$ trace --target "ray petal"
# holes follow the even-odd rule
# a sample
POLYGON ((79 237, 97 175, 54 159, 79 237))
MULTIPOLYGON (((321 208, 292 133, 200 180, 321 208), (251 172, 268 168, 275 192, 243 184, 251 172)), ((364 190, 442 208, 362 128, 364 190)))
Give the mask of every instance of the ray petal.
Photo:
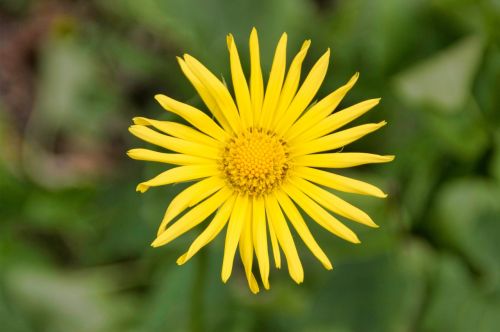
POLYGON ((259 287, 255 277, 252 272, 253 258, 253 253, 254 247, 252 237, 252 208, 247 208, 246 213, 244 220, 244 224, 243 229, 240 236, 239 247, 240 254, 245 271, 248 283, 250 289, 254 294, 259 292, 259 287))
POLYGON ((233 195, 220 207, 212 221, 208 225, 205 229, 193 242, 186 253, 181 256, 177 261, 177 264, 181 265, 185 263, 197 253, 201 249, 215 238, 226 225, 234 205, 235 196, 233 195))
POLYGON ((230 56, 230 65, 234 90, 239 112, 244 128, 251 127, 253 124, 252 107, 249 89, 241 64, 236 45, 233 37, 230 33, 227 38, 227 42, 230 56))
POLYGON ((369 216, 368 214, 326 190, 303 179, 295 177, 290 179, 290 182, 300 190, 319 204, 325 208, 337 214, 352 220, 371 227, 378 227, 369 216))
POLYGON ((328 187, 337 190, 346 192, 373 196, 381 198, 387 197, 387 194, 378 188, 368 183, 340 175, 312 168, 299 166, 293 169, 293 173, 297 176, 328 187))
POLYGON ((287 34, 284 32, 279 41, 275 53, 268 82, 266 88, 262 110, 259 121, 261 127, 268 128, 270 124, 278 102, 279 100, 285 73, 286 65, 286 56, 287 34))
POLYGON ((220 150, 211 146, 199 143, 173 137, 159 133, 156 131, 144 126, 138 125, 133 125, 129 127, 129 131, 135 136, 149 143, 157 145, 169 150, 189 155, 197 156, 212 159, 219 159, 220 150))
POLYGON ((225 186, 225 181, 216 176, 213 176, 199 181, 188 187, 178 194, 170 203, 166 211, 158 230, 158 236, 163 232, 170 221, 172 220, 187 208, 195 205, 221 188, 225 186))
POLYGON ((230 136, 216 123, 207 115, 198 109, 190 105, 180 102, 161 94, 156 94, 155 98, 164 109, 173 113, 183 118, 201 131, 210 136, 224 143, 230 136))
POLYGON ((335 109, 347 93, 354 85, 359 77, 359 73, 356 73, 347 83, 330 94, 315 104, 300 117, 285 134, 285 137, 289 140, 306 131, 317 124, 335 110, 335 109))
POLYGON ((383 122, 366 124, 347 129, 325 136, 316 139, 311 141, 300 144, 293 145, 290 149, 290 155, 295 156, 304 155, 332 150, 343 147, 355 141, 368 134, 373 132, 386 125, 386 121, 381 121, 383 122))
POLYGON ((325 210, 306 195, 294 186, 289 184, 284 184, 283 189, 296 203, 299 206, 317 223, 332 233, 352 243, 361 243, 355 233, 325 210))
POLYGON ((224 129, 228 132, 232 132, 228 122, 225 118, 219 106, 214 98, 209 91, 196 76, 189 67, 186 63, 181 57, 177 57, 177 59, 182 71, 191 83, 205 104, 224 129))
POLYGON ((299 156, 293 159, 294 165, 324 168, 347 168, 362 165, 376 163, 385 163, 394 160, 394 155, 381 155, 365 153, 345 152, 339 152, 337 153, 314 154, 299 156))
POLYGON ((301 74, 301 70, 302 64, 305 58, 310 45, 310 40, 306 40, 303 44, 300 51, 296 55, 291 64, 286 77, 277 107, 276 106, 276 111, 273 117, 273 127, 275 127, 277 123, 281 118, 283 114, 290 104, 296 93, 298 88, 301 74))
POLYGON ((310 71, 296 95, 293 99, 290 105, 280 120, 276 129, 276 133, 283 135, 302 113, 305 110, 316 94, 322 83, 327 71, 329 62, 330 50, 328 49, 326 53, 319 59, 310 71))
POLYGON ((241 194, 237 196, 230 218, 227 230, 225 244, 221 276, 223 283, 227 282, 231 274, 236 250, 243 228, 247 211, 249 207, 249 198, 241 194))
POLYGON ((169 227, 155 239, 151 245, 154 247, 165 245, 196 226, 203 221, 225 202, 232 194, 231 190, 227 188, 222 188, 221 190, 190 210, 169 227))
POLYGON ((142 193, 146 192, 150 187, 162 186, 169 184, 183 182, 203 178, 212 176, 216 175, 220 173, 219 166, 215 164, 211 165, 195 165, 181 166, 173 168, 161 173, 152 179, 141 183, 137 186, 136 190, 142 193))
POLYGON ((271 245, 273 253, 274 260, 276 268, 279 269, 281 268, 281 258, 279 246, 277 237, 275 229, 276 226, 273 225, 273 220, 271 214, 271 213, 267 208, 267 204, 265 204, 266 215, 269 231, 269 236, 271 241, 271 245))
POLYGON ((147 149, 138 148, 127 151, 127 155, 131 158, 137 160, 149 161, 156 162, 179 165, 194 165, 209 164, 213 164, 216 162, 212 159, 208 159, 200 157, 185 154, 163 153, 147 149))
POLYGON ((364 101, 332 114, 322 120, 299 135, 292 139, 287 141, 292 145, 297 142, 306 142, 330 133, 361 116, 370 110, 378 104, 381 98, 373 99, 364 101))
POLYGON ((254 197, 252 201, 252 213, 253 239, 255 250, 256 255, 263 284, 265 289, 269 289, 269 273, 270 267, 269 261, 267 236, 266 227, 266 221, 264 201, 262 197, 254 197))
POLYGON ((274 194, 266 195, 265 202, 266 210, 269 214, 280 246, 282 248, 286 258, 290 276, 298 284, 302 283, 304 278, 304 272, 294 241, 280 207, 274 194))
POLYGON ((160 121, 143 117, 134 117, 133 121, 135 125, 151 126, 171 136, 198 143, 205 144, 212 146, 216 148, 221 148, 221 143, 213 138, 185 125, 179 123, 167 121, 160 121))
POLYGON ((255 28, 253 28, 250 35, 249 45, 250 53, 251 74, 250 75, 250 91, 252 103, 253 115, 254 125, 260 117, 262 106, 264 93, 264 89, 263 80, 260 62, 260 54, 258 36, 257 32, 255 28))
POLYGON ((316 242, 307 225, 295 205, 288 196, 285 192, 280 190, 276 192, 276 197, 281 207, 299 235, 306 245, 317 259, 321 262, 326 269, 330 270, 333 268, 331 262, 321 248, 316 242))
POLYGON ((220 80, 195 58, 185 53, 184 58, 186 63, 191 70, 201 82, 208 90, 217 103, 225 118, 234 132, 240 132, 242 128, 242 124, 236 106, 232 97, 227 88, 220 80))

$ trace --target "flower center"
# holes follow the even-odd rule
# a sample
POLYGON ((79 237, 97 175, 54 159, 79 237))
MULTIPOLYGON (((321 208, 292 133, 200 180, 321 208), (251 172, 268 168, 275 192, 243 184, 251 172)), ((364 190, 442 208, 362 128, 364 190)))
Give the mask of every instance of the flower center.
POLYGON ((232 138, 227 144, 223 152, 222 159, 222 168, 227 180, 234 189, 252 196, 256 196, 268 193, 280 185, 283 181, 289 168, 287 146, 285 142, 274 133, 261 129, 250 128, 246 131, 232 138))

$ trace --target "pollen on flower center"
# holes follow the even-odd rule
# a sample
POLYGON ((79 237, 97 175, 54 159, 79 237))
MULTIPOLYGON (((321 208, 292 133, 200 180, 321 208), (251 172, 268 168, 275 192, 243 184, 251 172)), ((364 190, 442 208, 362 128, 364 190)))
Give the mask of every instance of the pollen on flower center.
POLYGON ((222 157, 222 168, 227 180, 234 189, 252 196, 256 196, 270 192, 282 183, 286 175, 289 168, 287 146, 285 142, 274 133, 261 129, 250 128, 250 129, 233 137, 227 144, 224 149, 222 157))

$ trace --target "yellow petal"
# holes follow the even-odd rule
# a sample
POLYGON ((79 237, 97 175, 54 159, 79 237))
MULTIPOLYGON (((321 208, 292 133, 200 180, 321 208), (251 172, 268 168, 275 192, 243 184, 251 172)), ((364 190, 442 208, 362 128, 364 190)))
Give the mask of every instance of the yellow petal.
POLYGON ((352 243, 361 243, 355 233, 342 223, 322 208, 316 203, 294 186, 289 184, 285 184, 282 189, 317 223, 332 233, 352 243))
POLYGON ((172 220, 187 208, 195 205, 221 188, 225 186, 226 182, 218 177, 212 177, 199 181, 180 192, 170 203, 166 211, 157 233, 158 237, 163 232, 170 221, 172 220))
POLYGON ((252 104, 253 114, 254 123, 256 124, 260 116, 263 100, 264 91, 262 74, 260 62, 260 55, 258 37, 257 32, 255 28, 253 28, 251 33, 249 42, 251 71, 250 78, 250 91, 252 104))
POLYGON ((157 162, 179 165, 194 165, 209 164, 213 164, 216 162, 214 160, 205 158, 182 154, 164 153, 159 152, 146 149, 137 148, 127 151, 127 155, 132 159, 139 160, 157 162))
POLYGON ((231 128, 228 123, 218 105, 216 101, 210 92, 194 74, 183 59, 179 57, 177 57, 178 62, 183 72, 188 79, 196 90, 203 101, 210 111, 219 122, 226 131, 231 132, 231 128))
POLYGON ((332 132, 357 118, 367 112, 379 103, 380 98, 376 99, 373 99, 361 102, 352 106, 330 115, 314 125, 306 131, 292 139, 287 140, 291 146, 297 142, 305 142, 325 135, 332 132))
POLYGON ((161 173, 152 179, 141 183, 137 186, 136 190, 142 193, 146 192, 150 187, 161 186, 169 184, 176 183, 198 179, 217 175, 220 173, 219 166, 215 164, 210 165, 195 165, 181 166, 173 168, 161 173))
POLYGON ((240 236, 239 248, 240 254, 244 268, 250 290, 255 294, 255 293, 259 292, 259 287, 255 277, 252 272, 253 258, 253 252, 252 227, 252 209, 247 207, 246 214, 244 220, 244 224, 243 229, 240 236))
POLYGON ((225 244, 221 277, 224 284, 228 280, 231 274, 235 253, 245 221, 246 214, 249 207, 249 198, 240 194, 236 199, 233 210, 231 214, 227 230, 225 244))
POLYGON ((218 141, 209 136, 202 133, 192 128, 179 123, 167 121, 161 121, 150 119, 143 117, 134 117, 133 121, 135 125, 151 126, 169 135, 186 140, 203 144, 209 145, 216 148, 221 148, 221 142, 218 141))
POLYGON ((295 57, 292 62, 289 69, 281 92, 279 101, 273 119, 273 127, 275 127, 285 111, 289 106, 296 93, 299 84, 301 73, 301 67, 307 53, 308 49, 310 45, 310 40, 306 40, 303 44, 299 53, 295 57))
POLYGON ((180 102, 161 94, 156 94, 155 98, 160 104, 165 109, 183 118, 201 131, 210 136, 224 143, 229 137, 229 135, 211 119, 211 118, 201 111, 189 105, 180 102))
POLYGON ((185 53, 184 60, 190 69, 210 93, 216 102, 233 131, 240 132, 242 128, 241 122, 235 103, 225 85, 220 80, 195 58, 185 53))
POLYGON ((326 53, 318 60, 309 73, 303 83, 293 100, 281 119, 280 118, 276 130, 277 133, 283 135, 302 113, 313 99, 321 85, 328 69, 330 50, 328 49, 326 53))
POLYGON ((308 110, 305 113, 302 117, 298 119, 286 133, 285 136, 288 141, 300 134, 308 130, 317 124, 335 110, 335 109, 347 93, 354 85, 359 77, 359 73, 356 73, 345 85, 339 88, 315 104, 308 110))
POLYGON ((268 211, 266 206, 266 211, 267 221, 269 229, 269 233, 271 241, 272 250, 276 268, 280 269, 281 267, 281 258, 280 253, 277 236, 276 235, 275 226, 273 225, 273 221, 269 211, 268 211))
POLYGON ((270 266, 269 265, 268 246, 267 242, 266 221, 264 202, 263 197, 254 197, 252 203, 253 235, 253 239, 255 250, 256 255, 259 266, 262 281, 265 289, 269 289, 269 280, 268 282, 270 266))
POLYGON ((226 224, 232 211, 235 199, 235 196, 233 195, 223 204, 217 212, 213 219, 205 229, 195 240, 191 245, 186 253, 181 256, 177 261, 177 264, 181 265, 188 261, 192 257, 202 248, 213 240, 220 232, 226 224))
POLYGON ((365 153, 337 152, 339 153, 335 153, 315 154, 299 156, 293 159, 294 165, 324 168, 347 168, 366 164, 379 163, 385 163, 394 160, 394 156, 390 155, 381 155, 365 153))
POLYGON ((227 36, 227 41, 230 57, 230 65, 234 90, 239 112, 244 128, 252 127, 253 123, 252 107, 249 89, 247 83, 241 64, 237 49, 232 35, 231 34, 227 36))
POLYGON ((387 197, 387 195, 378 188, 365 182, 342 176, 333 173, 306 167, 297 167, 293 169, 294 175, 328 187, 337 190, 346 192, 373 196, 381 198, 387 197))
POLYGON ((272 194, 266 196, 265 201, 266 210, 269 215, 280 246, 282 248, 286 258, 290 276, 297 283, 302 283, 304 278, 304 273, 293 238, 288 227, 282 212, 274 195, 272 194))
POLYGON ((207 145, 173 137, 161 134, 147 127, 138 125, 133 125, 129 127, 129 131, 135 136, 145 141, 165 148, 169 150, 189 155, 197 156, 212 159, 219 159, 220 150, 207 145))
POLYGON ((364 136, 377 130, 386 124, 386 121, 381 121, 383 122, 366 124, 354 127, 321 137, 311 141, 300 144, 293 145, 290 150, 290 155, 297 156, 332 150, 345 146, 355 141, 364 136))
POLYGON ((227 188, 222 188, 222 189, 189 211, 156 238, 151 245, 155 247, 161 246, 166 244, 193 228, 203 221, 228 199, 233 192, 227 188))
POLYGON ((276 197, 281 207, 296 230, 299 235, 306 245, 317 259, 321 262, 326 269, 330 270, 333 268, 331 262, 315 240, 300 213, 293 202, 291 200, 282 190, 276 192, 276 197))
POLYGON ((308 196, 325 208, 337 214, 352 220, 371 227, 378 227, 366 213, 352 205, 326 190, 303 179, 294 177, 289 180, 291 183, 308 196))
POLYGON ((269 78, 267 85, 261 114, 260 115, 259 123, 261 127, 268 128, 273 117, 280 95, 284 78, 286 65, 286 55, 287 35, 285 32, 280 39, 277 46, 274 57, 269 78))

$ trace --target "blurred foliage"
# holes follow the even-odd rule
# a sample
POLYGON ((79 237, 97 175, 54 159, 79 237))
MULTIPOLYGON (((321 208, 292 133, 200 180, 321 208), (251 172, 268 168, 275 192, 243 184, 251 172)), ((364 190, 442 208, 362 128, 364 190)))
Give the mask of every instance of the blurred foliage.
POLYGON ((500 321, 500 93, 500 2, 496 0, 284 0, 228 1, 220 0, 68 1, 0 0, 0 330, 8 332, 43 331, 467 331, 497 331, 500 321), (201 102, 179 70, 174 56, 187 52, 199 58, 216 73, 229 78, 225 35, 233 32, 247 69, 247 39, 252 25, 259 29, 264 72, 269 70, 274 45, 282 32, 288 31, 290 55, 309 37, 313 42, 306 68, 329 46, 333 52, 333 67, 318 95, 322 96, 346 81, 356 71, 362 72, 360 81, 341 106, 380 96, 383 102, 361 121, 387 119, 389 127, 345 149, 397 155, 395 163, 359 168, 349 173, 381 185, 391 195, 386 201, 349 196, 367 210, 382 228, 375 230, 354 226, 364 244, 353 246, 311 227, 337 268, 327 273, 301 245, 306 274, 304 285, 296 286, 286 275, 286 270, 271 272, 271 290, 253 297, 249 291, 239 262, 227 286, 219 281, 223 247, 221 238, 181 268, 174 263, 195 235, 188 235, 161 249, 149 248, 166 204, 183 186, 156 189, 140 197, 134 190, 135 184, 162 169, 157 165, 145 165, 126 159, 125 150, 142 144, 128 135, 127 126, 134 115, 169 118, 151 98, 158 92, 201 106, 201 102))

